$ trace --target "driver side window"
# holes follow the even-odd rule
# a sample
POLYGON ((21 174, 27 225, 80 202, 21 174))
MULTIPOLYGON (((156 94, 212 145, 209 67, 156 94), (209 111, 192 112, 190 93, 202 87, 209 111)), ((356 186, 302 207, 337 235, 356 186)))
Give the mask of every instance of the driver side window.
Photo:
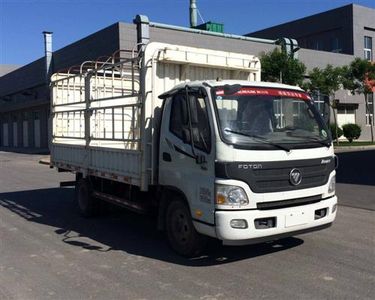
POLYGON ((170 131, 176 136, 187 143, 191 144, 190 129, 190 122, 191 124, 191 130, 194 142, 194 147, 206 152, 209 153, 211 149, 211 135, 208 114, 206 103, 204 98, 200 96, 189 93, 190 115, 188 111, 188 105, 185 94, 177 94, 172 98, 172 103, 170 119, 170 131), (189 114, 191 118, 189 123, 189 114), (186 140, 186 136, 188 136, 188 141, 186 140))

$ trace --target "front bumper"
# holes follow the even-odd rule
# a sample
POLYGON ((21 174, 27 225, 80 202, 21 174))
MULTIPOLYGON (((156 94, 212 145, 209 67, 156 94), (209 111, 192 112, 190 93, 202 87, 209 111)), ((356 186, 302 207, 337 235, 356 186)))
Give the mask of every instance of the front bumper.
POLYGON ((326 227, 333 222, 336 216, 337 208, 337 196, 330 197, 317 203, 292 207, 278 209, 266 210, 220 211, 215 211, 216 227, 216 236, 226 244, 249 244, 264 240, 270 240, 282 237, 291 236, 305 232, 310 231, 321 229, 326 227), (277 220, 273 228, 267 228, 257 229, 255 225, 255 220, 261 218, 274 218, 277 220), (247 221, 248 228, 244 229, 232 228, 229 222, 234 219, 242 219, 247 221), (327 214, 323 217, 316 220, 315 211, 327 208, 327 214), (336 207, 335 211, 332 210, 336 207))

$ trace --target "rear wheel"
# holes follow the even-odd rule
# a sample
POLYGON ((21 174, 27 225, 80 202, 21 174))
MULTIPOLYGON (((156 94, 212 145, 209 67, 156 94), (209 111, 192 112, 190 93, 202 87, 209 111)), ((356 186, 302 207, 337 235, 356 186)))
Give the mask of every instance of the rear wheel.
POLYGON ((97 215, 98 211, 98 199, 97 199, 92 196, 92 188, 90 183, 88 179, 84 178, 80 178, 77 182, 76 187, 76 197, 77 205, 81 215, 85 217, 91 217, 97 215))
POLYGON ((200 254, 204 249, 206 245, 207 241, 206 237, 198 233, 194 227, 188 205, 184 202, 178 199, 172 201, 169 205, 167 209, 166 218, 166 228, 168 240, 171 247, 175 251, 181 255, 189 257, 196 256, 200 254))

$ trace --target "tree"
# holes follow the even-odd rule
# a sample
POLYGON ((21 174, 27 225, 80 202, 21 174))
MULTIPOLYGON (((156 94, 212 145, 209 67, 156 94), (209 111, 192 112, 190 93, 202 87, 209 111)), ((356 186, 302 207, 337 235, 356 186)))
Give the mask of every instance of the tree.
POLYGON ((312 92, 317 91, 328 96, 330 101, 328 102, 333 109, 335 126, 336 133, 335 131, 336 142, 338 143, 338 139, 339 135, 337 131, 338 128, 336 114, 334 108, 332 104, 334 99, 335 92, 341 88, 344 76, 344 67, 334 67, 329 64, 323 69, 315 68, 309 72, 309 81, 304 84, 304 88, 312 92))
POLYGON ((306 66, 301 62, 291 57, 286 53, 281 51, 277 48, 272 51, 267 53, 263 53, 260 58, 262 67, 262 80, 265 81, 275 82, 279 82, 292 85, 297 85, 301 86, 303 82, 306 69, 306 66))
POLYGON ((349 123, 344 125, 343 126, 343 134, 351 144, 354 139, 358 139, 360 137, 361 133, 361 127, 358 125, 353 123, 349 123))
POLYGON ((309 72, 309 81, 307 84, 307 88, 311 91, 316 91, 318 90, 322 93, 332 97, 336 91, 340 89, 342 81, 343 72, 341 67, 334 67, 329 64, 323 69, 315 68, 309 72))
POLYGON ((335 124, 330 124, 330 128, 331 134, 333 139, 336 139, 342 136, 343 135, 343 131, 341 127, 340 127, 335 124))
MULTIPOLYGON (((350 90, 352 94, 364 94, 366 110, 370 113, 368 102, 368 94, 372 93, 373 89, 375 86, 375 65, 369 61, 364 59, 356 58, 348 67, 344 69, 345 74, 343 84, 346 89, 350 90)), ((371 141, 374 142, 373 123, 373 117, 369 118, 371 134, 371 141)))

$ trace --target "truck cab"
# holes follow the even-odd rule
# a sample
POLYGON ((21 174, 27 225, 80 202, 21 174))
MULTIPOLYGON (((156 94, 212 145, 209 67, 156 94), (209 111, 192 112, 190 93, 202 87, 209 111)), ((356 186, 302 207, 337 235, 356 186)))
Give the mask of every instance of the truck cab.
POLYGON ((328 128, 309 95, 297 87, 274 83, 227 80, 199 81, 183 83, 162 94, 163 104, 160 122, 158 180, 169 200, 176 203, 168 206, 165 226, 171 245, 177 252, 191 255, 203 245, 201 234, 222 240, 224 244, 237 245, 276 239, 325 228, 331 225, 335 218, 337 209, 337 198, 335 194, 335 170, 337 162, 328 128))

